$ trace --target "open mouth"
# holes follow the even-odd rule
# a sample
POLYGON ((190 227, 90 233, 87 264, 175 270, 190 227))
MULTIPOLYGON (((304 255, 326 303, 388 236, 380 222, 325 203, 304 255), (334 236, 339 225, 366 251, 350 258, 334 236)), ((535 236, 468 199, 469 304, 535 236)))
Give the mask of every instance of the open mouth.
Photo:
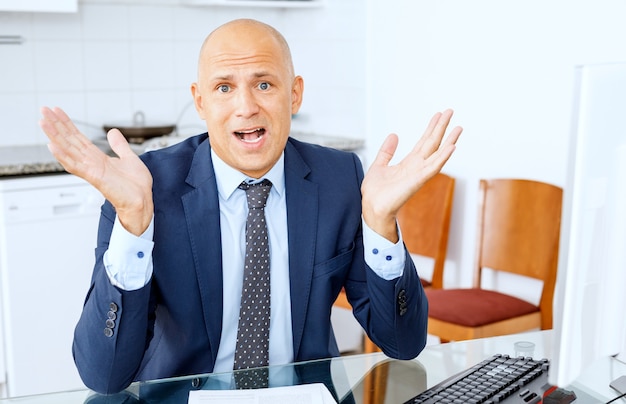
POLYGON ((266 132, 264 128, 258 128, 250 130, 242 131, 235 131, 234 134, 239 137, 240 140, 247 143, 256 143, 260 141, 260 140, 266 132))

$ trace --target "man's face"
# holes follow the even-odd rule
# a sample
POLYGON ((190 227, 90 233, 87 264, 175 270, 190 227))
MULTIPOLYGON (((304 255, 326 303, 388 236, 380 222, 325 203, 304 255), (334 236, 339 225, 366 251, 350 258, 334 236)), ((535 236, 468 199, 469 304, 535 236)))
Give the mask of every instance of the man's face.
POLYGON ((266 31, 255 26, 241 26, 237 27, 226 27, 214 33, 203 48, 199 65, 199 81, 191 86, 198 113, 206 122, 212 148, 221 159, 234 168, 253 178, 260 178, 271 169, 283 151, 290 132, 291 116, 297 112, 301 104, 303 87, 302 78, 293 75, 290 59, 286 58, 285 50, 276 39, 266 31))

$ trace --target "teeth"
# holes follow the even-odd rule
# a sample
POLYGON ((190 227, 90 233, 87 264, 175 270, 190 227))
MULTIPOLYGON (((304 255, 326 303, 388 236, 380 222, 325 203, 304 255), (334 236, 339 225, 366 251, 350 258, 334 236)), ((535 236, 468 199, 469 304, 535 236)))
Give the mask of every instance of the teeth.
POLYGON ((249 143, 256 143, 260 141, 261 139, 260 135, 259 137, 252 139, 246 139, 244 138, 240 139, 244 142, 249 143))
POLYGON ((259 142, 262 137, 264 130, 262 129, 253 129, 255 130, 243 131, 236 131, 235 133, 240 139, 241 140, 247 143, 255 143, 259 142), (250 137, 246 135, 254 135, 256 132, 256 137, 250 137))

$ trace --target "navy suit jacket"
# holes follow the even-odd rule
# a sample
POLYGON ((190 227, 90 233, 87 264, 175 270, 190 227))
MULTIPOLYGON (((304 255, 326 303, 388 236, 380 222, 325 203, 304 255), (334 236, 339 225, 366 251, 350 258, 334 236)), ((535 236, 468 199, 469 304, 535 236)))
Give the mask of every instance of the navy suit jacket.
MULTIPOLYGON (((191 138, 171 147, 141 155, 153 175, 154 223, 153 276, 145 287, 134 291, 124 291, 111 285, 101 260, 107 249, 115 217, 113 206, 107 202, 102 207, 92 280, 74 336, 73 353, 78 370, 86 386, 99 393, 114 393, 122 390, 134 381, 212 372, 218 350, 222 326, 222 259, 218 194, 208 138, 206 134, 191 138)), ((427 323, 427 301, 414 265, 405 248, 406 262, 403 277, 390 281, 379 278, 364 262, 361 221, 361 197, 362 165, 355 154, 304 143, 289 138, 285 150, 285 170, 291 304, 294 358, 299 361, 330 357, 339 355, 330 320, 332 305, 342 287, 346 289, 355 316, 371 338, 388 356, 401 359, 414 358, 425 346, 427 323)))

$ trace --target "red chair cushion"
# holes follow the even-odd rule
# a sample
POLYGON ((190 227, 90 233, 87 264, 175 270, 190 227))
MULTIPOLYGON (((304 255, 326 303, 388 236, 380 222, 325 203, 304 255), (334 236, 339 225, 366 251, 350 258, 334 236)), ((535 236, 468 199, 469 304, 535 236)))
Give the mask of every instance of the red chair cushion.
POLYGON ((471 289, 426 289, 429 305, 429 317, 443 321, 464 326, 473 327, 481 326, 539 311, 538 307, 524 300, 508 295, 494 291, 473 288, 471 289))

